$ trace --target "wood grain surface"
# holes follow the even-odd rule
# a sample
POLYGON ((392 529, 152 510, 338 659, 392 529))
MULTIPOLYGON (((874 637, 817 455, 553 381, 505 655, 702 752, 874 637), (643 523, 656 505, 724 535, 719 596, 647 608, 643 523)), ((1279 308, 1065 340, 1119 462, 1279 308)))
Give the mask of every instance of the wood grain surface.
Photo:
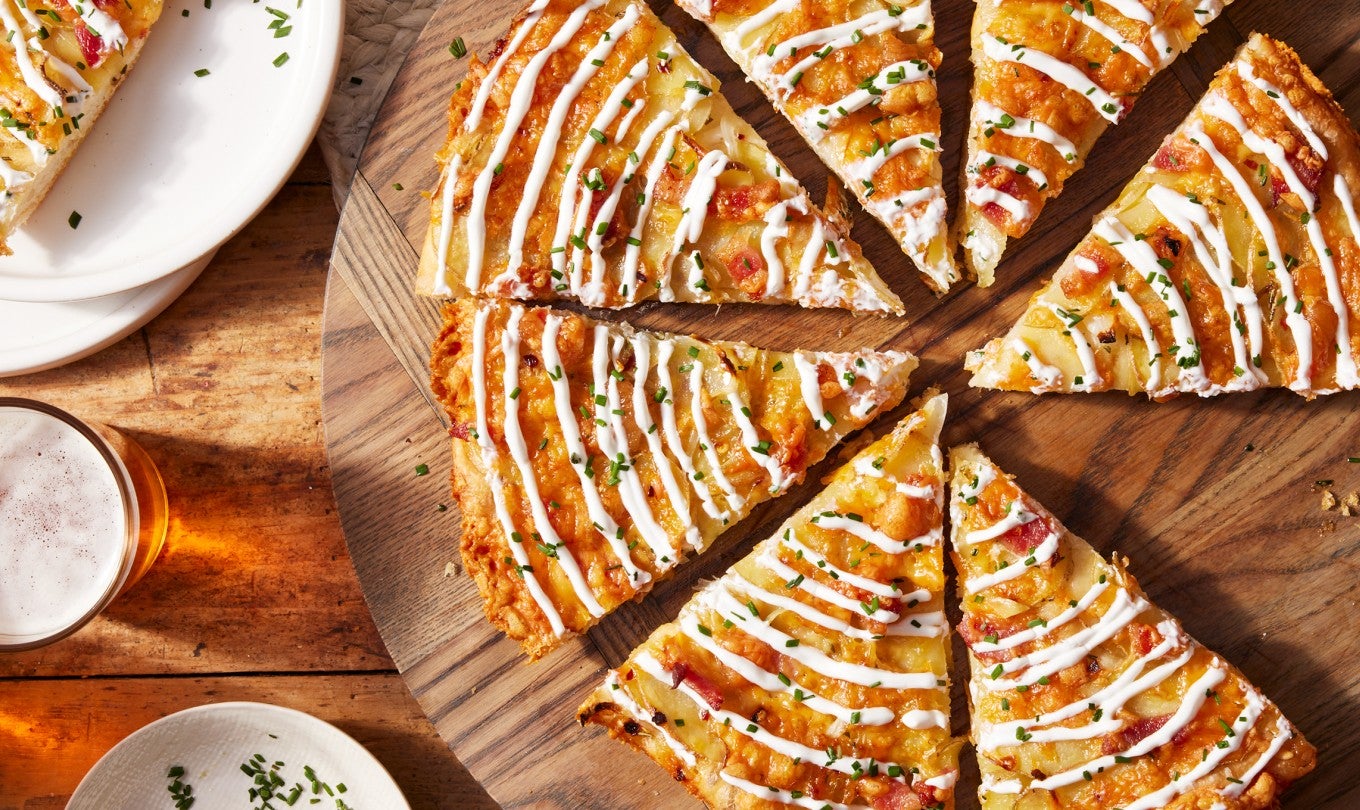
MULTIPOLYGON (((769 348, 848 349, 866 345, 911 350, 923 358, 914 389, 937 385, 952 395, 946 443, 976 441, 1066 523, 1104 552, 1125 554, 1151 597, 1180 616, 1190 633, 1237 664, 1281 706, 1320 750, 1321 768, 1291 792, 1286 808, 1360 807, 1360 725, 1350 719, 1360 708, 1360 584, 1360 519, 1322 510, 1318 480, 1330 479, 1339 496, 1360 488, 1360 432, 1360 396, 1354 392, 1309 403, 1281 390, 1160 404, 1119 396, 1036 396, 968 390, 961 355, 1009 326, 1038 282, 1060 260, 1192 105, 1247 33, 1258 29, 1293 44, 1355 119, 1360 117, 1360 8, 1354 1, 1306 8, 1276 0, 1239 0, 1171 70, 1156 79, 1127 120, 1105 136, 1085 168, 1009 255, 992 289, 964 288, 939 301, 929 294, 881 226, 857 211, 853 236, 907 305, 907 319, 856 318, 846 313, 729 305, 721 308, 651 305, 603 317, 723 339, 759 338, 769 348)), ((812 483, 761 509, 642 602, 618 611, 590 633, 531 666, 483 620, 479 596, 457 561, 458 517, 446 490, 450 467, 441 415, 430 403, 425 365, 437 309, 409 292, 428 218, 427 192, 438 177, 433 155, 446 134, 446 97, 466 67, 447 51, 454 36, 485 53, 516 9, 466 0, 446 0, 412 52, 375 126, 340 226, 325 328, 323 393, 328 447, 345 536, 379 630, 404 678, 442 736, 494 799, 508 807, 692 807, 693 801, 655 765, 574 724, 573 709, 594 684, 657 624, 670 619, 700 580, 719 573, 810 494, 812 483)), ((737 112, 749 119, 816 196, 825 188, 826 171, 792 130, 747 83, 705 31, 675 7, 653 4, 694 55, 718 75, 737 112)), ((967 34, 973 6, 963 0, 936 0, 937 42, 946 57, 939 79, 944 108, 945 176, 955 178, 968 106, 967 34)), ((976 768, 965 765, 958 806, 975 807, 976 768)), ((966 710, 956 682, 954 730, 966 733, 966 710)))
POLYGON ((88 768, 118 741, 150 721, 190 706, 226 700, 270 701, 317 714, 359 738, 386 764, 416 809, 495 807, 443 744, 401 682, 368 613, 346 551, 332 495, 320 419, 320 336, 328 257, 337 221, 328 177, 314 149, 263 213, 224 248, 185 295, 146 327, 95 356, 52 371, 0 381, 0 394, 39 398, 126 431, 145 447, 166 479, 172 518, 165 551, 149 574, 93 623, 68 639, 38 651, 0 655, 0 810, 61 809, 88 768))

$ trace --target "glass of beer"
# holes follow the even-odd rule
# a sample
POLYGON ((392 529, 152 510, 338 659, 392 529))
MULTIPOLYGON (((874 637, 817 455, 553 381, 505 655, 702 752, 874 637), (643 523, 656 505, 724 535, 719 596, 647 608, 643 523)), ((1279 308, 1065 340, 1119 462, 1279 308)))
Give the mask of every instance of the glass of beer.
POLYGON ((0 652, 26 650, 52 643, 79 630, 148 572, 163 546, 169 522, 165 486, 152 461, 138 444, 113 428, 79 419, 51 405, 27 399, 0 397, 0 652))

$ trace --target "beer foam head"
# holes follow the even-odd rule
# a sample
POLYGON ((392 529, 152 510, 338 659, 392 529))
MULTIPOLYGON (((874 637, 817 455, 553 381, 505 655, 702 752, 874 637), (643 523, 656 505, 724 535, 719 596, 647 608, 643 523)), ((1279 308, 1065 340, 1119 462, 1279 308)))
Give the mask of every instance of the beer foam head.
POLYGON ((78 429, 51 415, 19 407, 0 406, 0 643, 21 643, 56 634, 78 623, 117 583, 123 568, 128 528, 118 479, 103 455, 78 429))

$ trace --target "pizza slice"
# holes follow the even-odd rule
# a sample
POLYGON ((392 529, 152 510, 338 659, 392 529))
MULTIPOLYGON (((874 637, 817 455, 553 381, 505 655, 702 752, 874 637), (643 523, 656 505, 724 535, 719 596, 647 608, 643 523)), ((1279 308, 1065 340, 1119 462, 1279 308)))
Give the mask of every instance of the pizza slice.
POLYGON ((1121 121, 1151 79, 1186 50, 1231 0, 999 0, 977 3, 972 30, 972 57, 975 68, 967 153, 961 172, 960 215, 956 220, 957 237, 964 250, 965 263, 981 287, 990 285, 1009 239, 1022 237, 1031 228, 1046 202, 1060 194, 1067 179, 1079 169, 1106 126, 1121 121))
POLYGON ((745 517, 754 506, 786 492, 842 438, 900 402, 917 359, 901 352, 772 352, 745 345, 638 331, 571 314, 498 301, 464 300, 445 308, 446 323, 432 350, 432 390, 447 409, 453 440, 453 488, 464 515, 461 545, 465 566, 484 596, 488 618, 537 659, 571 633, 581 633, 621 603, 640 597, 687 558, 705 550, 724 529, 745 517))
POLYGON ((849 0, 682 0, 679 5, 711 28, 730 55, 860 201, 889 230, 933 290, 940 294, 960 278, 946 221, 946 204, 939 156, 941 111, 934 77, 942 56, 934 44, 934 25, 930 0, 902 3, 849 0))
POLYGON ((659 627, 578 710, 580 722, 603 725, 613 737, 647 754, 697 796, 714 808, 762 808, 780 806, 915 810, 952 807, 960 744, 950 736, 948 623, 943 612, 943 463, 937 444, 947 398, 929 394, 918 411, 831 476, 827 487, 717 581, 707 584, 683 609, 675 622, 659 627))
POLYGON ((639 0, 539 0, 521 13, 486 65, 474 59, 452 99, 449 141, 441 153, 442 175, 433 193, 432 216, 417 278, 420 292, 540 300, 573 299, 592 306, 621 308, 647 301, 796 303, 803 306, 901 314, 902 303, 883 283, 841 224, 823 213, 750 125, 735 115, 714 78, 682 49, 671 31, 639 0))
POLYGON ((1189 637, 1176 619, 1150 602, 1119 556, 1108 562, 1069 531, 975 447, 967 446, 951 451, 952 555, 958 575, 964 615, 958 628, 969 649, 972 727, 982 775, 981 803, 984 810, 1052 807, 1136 810, 1165 807, 1255 810, 1277 807, 1278 795, 1315 766, 1315 751, 1280 712, 1234 667, 1189 637))
POLYGON ((0 0, 0 19, 8 45, 0 47, 0 160, 0 252, 8 256, 7 238, 22 225, 43 200, 138 57, 150 29, 162 12, 161 0, 0 0))
POLYGON ((1270 386, 1287 387, 1307 397, 1360 387, 1360 252, 1356 192, 1360 187, 1360 139, 1338 104, 1289 47, 1266 36, 1254 35, 1216 76, 1204 98, 1109 207, 1006 336, 969 355, 973 386, 1042 392, 1122 390, 1161 399, 1183 392, 1205 396, 1270 386))

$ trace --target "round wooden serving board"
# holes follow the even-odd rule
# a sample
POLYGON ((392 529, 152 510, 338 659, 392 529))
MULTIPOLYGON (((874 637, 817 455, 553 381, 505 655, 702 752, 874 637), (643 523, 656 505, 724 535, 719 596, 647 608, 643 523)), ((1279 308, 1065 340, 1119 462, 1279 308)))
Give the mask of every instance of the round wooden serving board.
MULTIPOLYGON (((751 306, 650 306, 608 317, 718 339, 744 339, 772 348, 850 349, 867 345, 911 350, 923 359, 912 389, 939 386, 952 395, 946 443, 976 441, 1072 529, 1103 551, 1124 553, 1150 595, 1182 619, 1189 632, 1247 672, 1320 749, 1321 768, 1294 789, 1286 805, 1298 809, 1360 807, 1360 664, 1360 519, 1322 510, 1315 480, 1333 479, 1340 495, 1360 488, 1360 429, 1360 392, 1307 402, 1282 390, 1157 404, 1119 395, 1037 396, 970 390, 961 357, 1010 325, 1040 278, 1053 268, 1189 109, 1247 33, 1260 29, 1294 45, 1355 118, 1360 117, 1360 5, 1238 0, 1189 53, 1155 81, 1126 122, 1105 135, 1090 162, 1003 264, 1000 283, 985 291, 966 286, 943 300, 932 298, 883 228, 859 211, 853 236, 907 305, 907 319, 856 318, 846 313, 751 306)), ((700 580, 717 575, 810 495, 812 482, 764 507, 645 599, 610 616, 594 630, 532 666, 485 621, 479 596, 457 557, 459 517, 448 495, 448 437, 427 385, 428 345, 438 326, 438 304, 410 293, 437 172, 433 156, 445 138, 447 99, 466 68, 447 48, 456 36, 483 54, 504 31, 518 4, 447 0, 434 16, 396 80, 370 138, 339 227, 326 312, 323 357, 324 412, 335 492, 351 554, 377 625, 408 686, 457 756, 501 805, 574 808, 691 807, 694 802, 654 764, 574 722, 577 704, 653 627, 672 618, 700 580)), ((754 124, 817 197, 825 190, 826 169, 738 71, 703 28, 671 5, 653 4, 696 57, 718 75, 736 110, 754 124)), ((964 0, 936 0, 937 38, 945 57, 939 88, 945 104, 945 177, 955 177, 968 106, 968 32, 973 6, 964 0)), ((954 730, 966 734, 962 649, 956 648, 954 730)), ((958 806, 976 807, 976 767, 965 763, 958 806)))

